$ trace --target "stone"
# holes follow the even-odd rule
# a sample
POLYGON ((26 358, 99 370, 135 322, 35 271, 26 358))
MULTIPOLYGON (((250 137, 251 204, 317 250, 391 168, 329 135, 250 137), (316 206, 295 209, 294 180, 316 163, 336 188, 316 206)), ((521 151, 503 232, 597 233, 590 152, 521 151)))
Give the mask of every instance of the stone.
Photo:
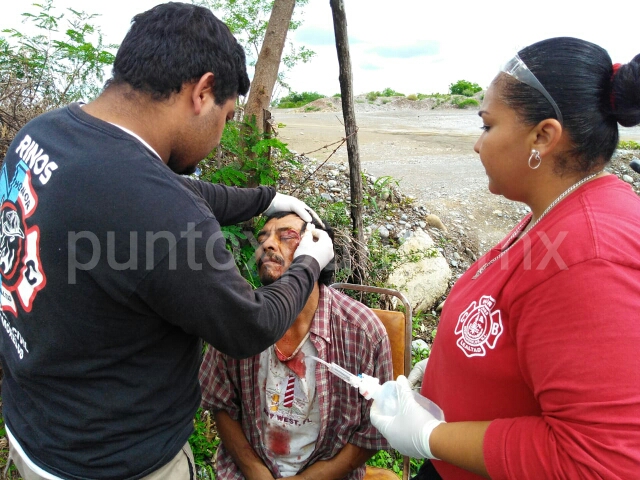
POLYGON ((377 230, 379 234, 382 239, 388 239, 389 237, 389 232, 384 226, 380 226, 377 230))
POLYGON ((438 216, 434 214, 430 214, 425 217, 426 224, 430 225, 431 226, 443 231, 446 232, 448 231, 446 227, 442 222, 438 216))
MULTIPOLYGON (((389 285, 401 291, 409 300, 414 311, 429 310, 439 298, 445 294, 451 277, 451 270, 443 254, 439 253, 434 256, 426 256, 415 262, 406 262, 398 266, 390 275, 388 281, 389 285)), ((425 232, 417 229, 399 248, 397 253, 407 255, 413 252, 418 252, 435 248, 432 238, 425 232)))
POLYGON ((416 339, 411 342, 411 349, 413 353, 421 353, 426 351, 426 352, 430 351, 429 345, 423 340, 421 339, 416 339))

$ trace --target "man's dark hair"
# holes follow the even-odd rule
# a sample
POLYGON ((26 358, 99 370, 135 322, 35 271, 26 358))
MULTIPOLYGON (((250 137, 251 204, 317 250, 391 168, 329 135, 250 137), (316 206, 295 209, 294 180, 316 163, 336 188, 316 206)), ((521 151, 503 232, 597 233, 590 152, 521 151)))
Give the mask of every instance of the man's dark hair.
MULTIPOLYGON (((608 162, 612 156, 618 143, 618 123, 624 126, 634 126, 640 123, 640 55, 621 67, 615 76, 610 55, 598 45, 579 39, 567 37, 559 37, 541 41, 524 48, 517 53, 556 102, 563 116, 563 128, 568 132, 572 145, 558 164, 560 170, 588 172, 603 161, 608 162)), ((502 73, 499 79, 500 96, 507 105, 514 109, 525 124, 535 125, 546 118, 557 118, 553 108, 547 99, 535 89, 502 73)))
POLYGON ((163 100, 180 91, 184 83, 196 81, 208 72, 214 73, 213 92, 216 104, 221 105, 236 95, 246 95, 250 84, 246 69, 245 53, 226 25, 204 7, 183 3, 171 2, 158 5, 134 17, 131 26, 116 55, 111 78, 105 86, 127 83, 135 90, 150 94, 155 100, 163 100))
MULTIPOLYGON (((335 271, 335 266, 333 260, 321 271, 318 282, 323 285, 328 286, 333 283, 335 271)), ((333 228, 323 219, 324 227, 316 220, 312 218, 312 223, 317 229, 326 231, 334 246, 334 254, 335 252, 334 236, 335 236, 333 228)), ((272 219, 277 219, 292 215, 298 216, 295 212, 280 211, 268 216, 265 223, 272 219)), ((304 222, 301 231, 301 236, 306 230, 307 222, 304 222)))

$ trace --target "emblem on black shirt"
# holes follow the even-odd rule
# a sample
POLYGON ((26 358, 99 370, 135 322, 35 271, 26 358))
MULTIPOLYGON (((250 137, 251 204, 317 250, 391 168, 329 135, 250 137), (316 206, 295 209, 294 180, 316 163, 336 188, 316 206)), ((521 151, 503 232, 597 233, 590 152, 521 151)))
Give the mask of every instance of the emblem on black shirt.
POLYGON ((1 298, 2 310, 17 315, 17 308, 16 299, 25 311, 31 311, 35 295, 46 285, 46 278, 43 272, 39 256, 40 233, 37 226, 27 226, 27 219, 36 211, 38 200, 31 183, 31 173, 27 164, 23 161, 18 161, 13 176, 10 180, 5 163, 0 174, 0 225, 1 229, 0 246, 0 269, 2 273, 2 293, 1 298))

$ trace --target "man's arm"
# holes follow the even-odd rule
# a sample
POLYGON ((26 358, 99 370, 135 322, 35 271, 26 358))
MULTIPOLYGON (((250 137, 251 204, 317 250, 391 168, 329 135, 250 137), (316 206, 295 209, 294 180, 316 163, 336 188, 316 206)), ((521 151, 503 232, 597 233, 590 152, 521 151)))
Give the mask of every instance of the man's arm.
POLYGON ((362 465, 378 451, 366 449, 347 443, 332 459, 315 462, 302 472, 290 478, 296 480, 336 480, 341 479, 347 476, 354 470, 362 465))
POLYGON ((263 186, 252 188, 241 188, 212 183, 181 176, 177 177, 186 189, 194 192, 197 196, 203 199, 221 225, 233 225, 250 219, 264 212, 270 205, 276 194, 275 188, 263 186))
POLYGON ((273 475, 249 443, 242 429, 240 422, 232 419, 227 412, 221 410, 213 413, 215 420, 218 433, 226 450, 240 469, 247 480, 274 480, 273 475))

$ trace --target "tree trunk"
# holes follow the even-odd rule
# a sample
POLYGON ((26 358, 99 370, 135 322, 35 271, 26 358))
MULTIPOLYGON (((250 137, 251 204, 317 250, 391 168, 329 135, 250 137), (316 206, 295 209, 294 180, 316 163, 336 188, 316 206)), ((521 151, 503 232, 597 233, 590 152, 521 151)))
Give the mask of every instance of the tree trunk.
POLYGON ((363 201, 362 180, 358 147, 357 130, 354 107, 352 76, 346 18, 343 0, 330 0, 333 17, 336 45, 340 70, 339 77, 344 123, 347 142, 347 149, 350 171, 351 216, 352 220, 352 234, 355 240, 352 245, 352 255, 353 261, 351 282, 361 284, 364 278, 365 264, 367 257, 364 249, 365 245, 363 229, 363 201))
POLYGON ((263 112, 269 105, 277 77, 280 63, 296 0, 275 0, 273 6, 265 35, 257 61, 249 95, 245 109, 245 120, 250 121, 254 116, 258 130, 262 131, 264 118, 263 112))

